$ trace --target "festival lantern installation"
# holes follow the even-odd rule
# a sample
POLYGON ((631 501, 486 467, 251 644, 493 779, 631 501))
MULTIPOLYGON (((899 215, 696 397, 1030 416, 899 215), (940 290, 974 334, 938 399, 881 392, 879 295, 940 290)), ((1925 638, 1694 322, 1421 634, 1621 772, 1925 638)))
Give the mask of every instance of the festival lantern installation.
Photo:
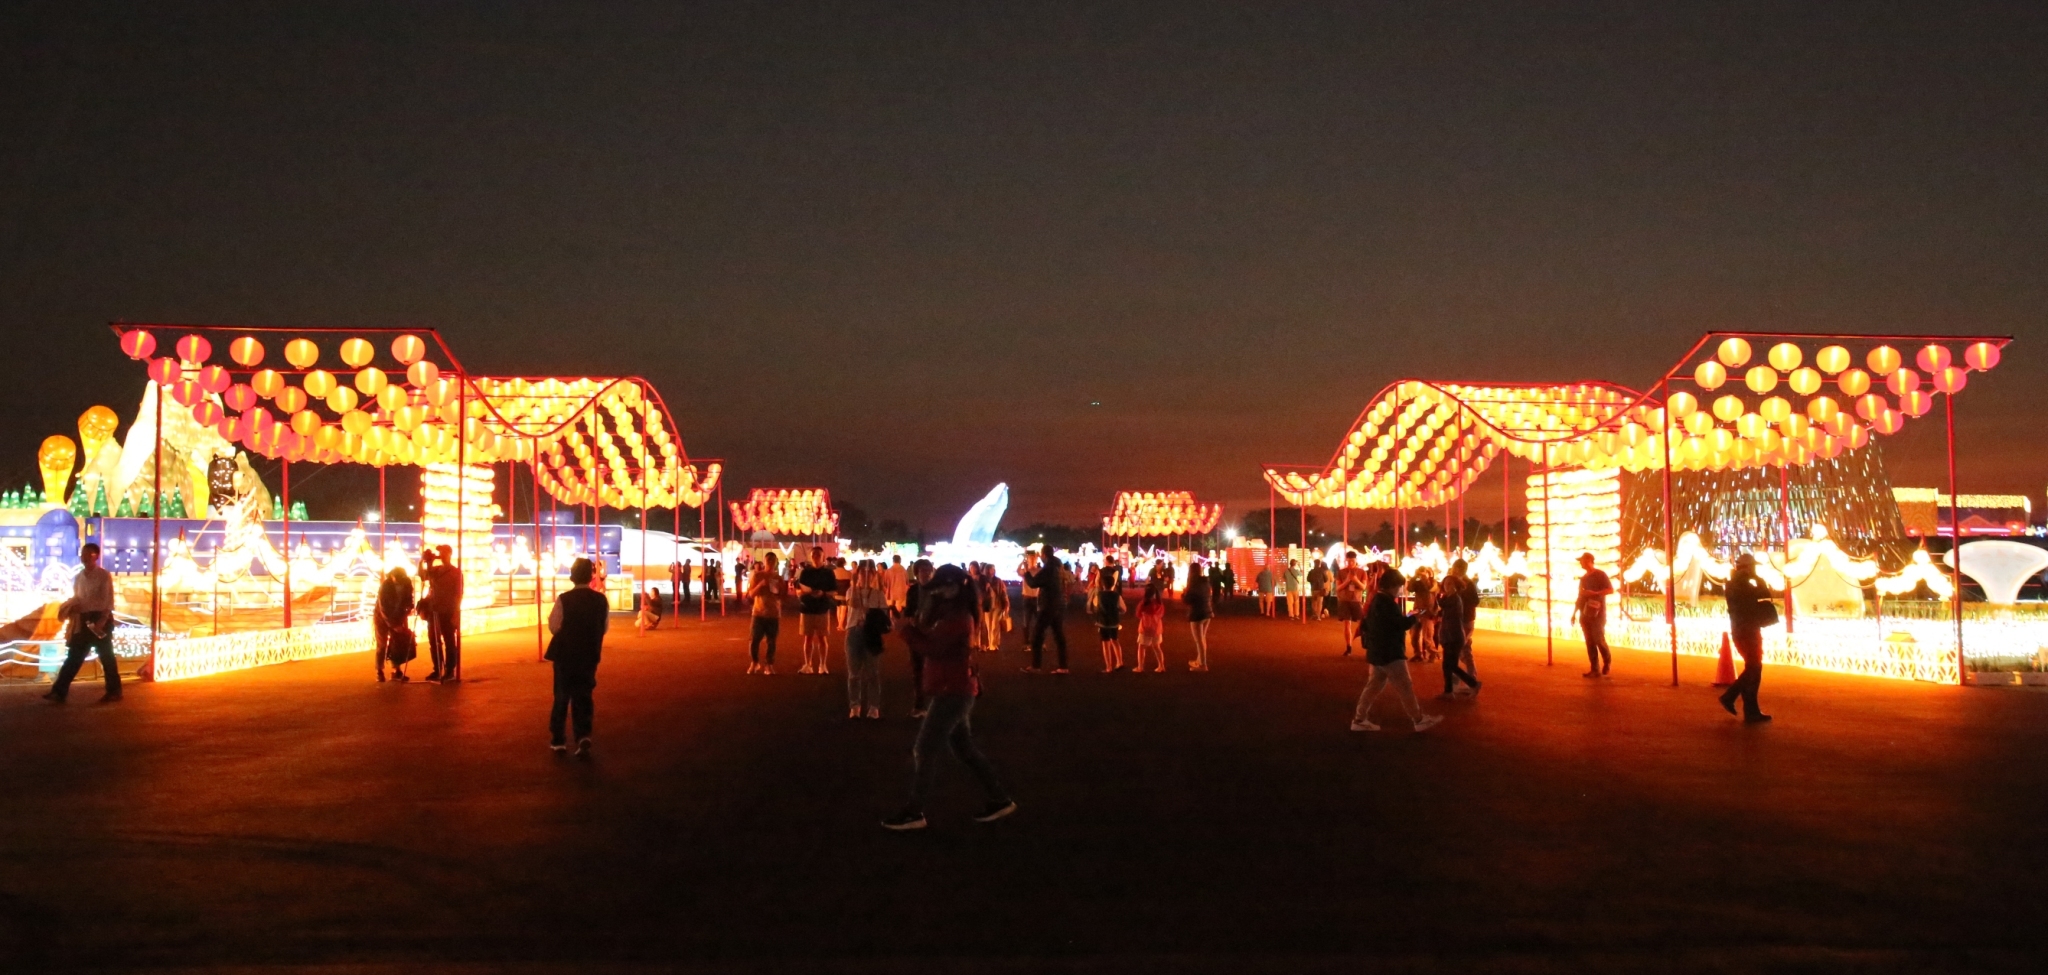
POLYGON ((1144 537, 1202 535, 1213 531, 1221 519, 1222 504, 1204 505, 1196 502, 1191 492, 1146 492, 1124 491, 1118 493, 1111 514, 1103 519, 1104 532, 1111 537, 1144 537))
MULTIPOLYGON (((1547 539, 1551 550, 1531 578, 1540 594, 1561 588, 1550 576, 1588 550, 1611 572, 1619 567, 1618 506, 1609 484, 1617 472, 1726 471, 1798 467, 1839 457, 1930 413, 1937 393, 1951 399, 1966 388, 1971 374, 1995 368, 2010 337, 1801 335, 1718 332, 1703 337, 1673 368, 1645 391, 1603 381, 1562 384, 1481 384, 1402 380, 1383 389, 1356 419, 1327 464, 1312 470, 1268 468, 1263 472, 1277 497, 1292 505, 1368 509, 1410 509, 1440 506, 1461 496, 1503 455, 1524 459, 1532 468, 1527 494, 1532 526, 1531 553, 1547 539)), ((1675 609, 1667 602, 1675 682, 1678 639, 1675 609)), ((1570 606, 1552 598, 1544 630, 1570 606)), ((1961 611, 1956 603, 1956 664, 1961 658, 1961 611)))
POLYGON ((829 536, 835 533, 839 525, 839 514, 832 509, 828 491, 824 489, 754 489, 745 502, 731 502, 730 507, 735 525, 743 532, 765 532, 778 535, 807 536, 829 536))

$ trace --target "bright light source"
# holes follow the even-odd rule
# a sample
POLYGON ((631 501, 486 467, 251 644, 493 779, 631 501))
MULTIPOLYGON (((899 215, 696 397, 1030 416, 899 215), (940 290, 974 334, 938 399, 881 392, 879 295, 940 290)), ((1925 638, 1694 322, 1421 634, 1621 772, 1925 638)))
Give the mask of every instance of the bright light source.
POLYGON ((367 523, 375 524, 381 521, 379 513, 375 511, 369 511, 363 516, 363 520, 367 523))

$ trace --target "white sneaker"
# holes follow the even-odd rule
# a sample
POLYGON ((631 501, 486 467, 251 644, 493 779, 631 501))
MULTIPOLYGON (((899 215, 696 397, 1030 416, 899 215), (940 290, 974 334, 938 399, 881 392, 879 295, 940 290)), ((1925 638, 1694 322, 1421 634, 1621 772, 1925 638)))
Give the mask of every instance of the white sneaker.
POLYGON ((1368 720, 1354 720, 1350 725, 1350 730, 1356 732, 1377 731, 1382 730, 1380 726, 1368 720))
POLYGON ((1418 733, 1423 732, 1442 722, 1443 718, 1441 715, 1428 714, 1418 719, 1414 722, 1414 731, 1418 733))

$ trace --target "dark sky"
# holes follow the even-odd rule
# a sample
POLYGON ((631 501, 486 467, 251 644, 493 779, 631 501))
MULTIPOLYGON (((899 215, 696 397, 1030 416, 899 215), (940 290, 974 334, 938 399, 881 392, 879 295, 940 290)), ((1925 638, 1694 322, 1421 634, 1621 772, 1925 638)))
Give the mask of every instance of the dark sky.
MULTIPOLYGON (((2035 408, 2048 357, 2048 5, 2014 4, 1208 4, 923 4, 13 4, 0 23, 0 323, 15 366, 1 393, 0 476, 29 479, 35 443, 97 401, 131 412, 142 375, 114 349, 107 319, 439 327, 473 370, 646 375, 665 393, 692 453, 730 459, 734 486, 822 485, 872 511, 944 528, 998 479, 1013 485, 1012 521, 1092 517, 1118 488, 1188 488, 1236 507, 1265 504, 1259 462, 1324 460, 1366 398, 1396 377, 1652 380, 1706 328, 1976 331, 2019 335, 2004 364, 1958 401, 1966 489, 2039 492, 2048 475, 2035 408)), ((1897 480, 1934 485, 1940 430, 1926 423, 1893 449, 1897 480)))

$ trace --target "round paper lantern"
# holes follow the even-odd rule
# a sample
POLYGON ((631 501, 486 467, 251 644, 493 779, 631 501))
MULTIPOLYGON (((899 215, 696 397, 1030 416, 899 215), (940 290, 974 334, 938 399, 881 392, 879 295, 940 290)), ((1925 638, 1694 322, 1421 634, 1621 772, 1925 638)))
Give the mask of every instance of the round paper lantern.
POLYGON ((392 356, 400 363, 408 366, 421 359, 425 352, 425 342, 416 336, 408 334, 399 336, 393 340, 390 349, 392 356))
POLYGON ((298 388, 288 386, 278 391, 274 398, 277 406, 281 413, 288 414, 295 414, 305 409, 308 398, 304 391, 298 388))
POLYGON ((1748 342, 1743 339, 1730 337, 1724 340, 1718 347, 1717 356, 1721 363, 1730 368, 1742 366, 1748 362, 1752 351, 1748 342))
POLYGON ((1735 422, 1737 432, 1746 439, 1758 439, 1767 428, 1768 424, 1764 417, 1757 413, 1744 413, 1735 422))
POLYGON ((1795 392, 1801 395, 1811 395, 1820 389, 1824 381, 1819 371, 1810 367, 1804 367, 1794 370, 1787 378, 1787 383, 1795 392))
POLYGON ((1868 391, 1872 383, 1872 379, 1870 374, 1860 369, 1851 368, 1840 374, 1836 384, 1844 395, 1853 397, 1861 395, 1868 391))
POLYGON ((1778 372, 1769 366, 1759 365, 1748 370, 1745 376, 1745 384, 1754 392, 1761 394, 1769 393, 1778 385, 1778 372))
POLYGON ((223 400, 227 408, 239 414, 249 409, 255 405, 259 397, 251 386, 244 384, 234 384, 223 395, 223 400))
POLYGON ((150 379, 160 385, 167 386, 178 378, 181 372, 181 368, 177 360, 167 357, 161 357, 152 360, 147 368, 147 373, 150 379))
POLYGON ((1788 401, 1781 397, 1773 396, 1766 399, 1759 405, 1758 414, 1765 420, 1771 423, 1780 423, 1793 414, 1788 401))
POLYGON ((1997 345, 1987 342, 1981 342, 1970 345, 1966 350, 1964 356, 1965 363, 1969 368, 1980 371, 1985 371, 1996 366, 2000 362, 2001 352, 1997 345))
POLYGON ((1696 369, 1694 376, 1696 382, 1701 388, 1709 390, 1716 389, 1723 385, 1727 377, 1726 369, 1718 362, 1709 360, 1701 363, 1696 369))
POLYGON ((325 400, 330 409, 338 415, 355 409, 358 402, 358 395, 352 387, 338 385, 326 395, 325 400))
POLYGON ((188 334, 177 341, 175 348, 178 358, 183 362, 193 364, 203 363, 210 355, 212 350, 209 341, 200 335, 188 334))
POLYGON ((1944 346, 1931 344, 1920 349, 1915 359, 1922 371, 1932 375, 1937 373, 1953 364, 1950 350, 1944 346))
POLYGON ((1667 404, 1670 415, 1675 418, 1683 418, 1694 413, 1698 408, 1698 400, 1690 394, 1682 391, 1670 394, 1667 404))
POLYGON ((343 429, 349 433, 358 436, 364 436, 370 432, 374 426, 374 419, 367 414, 359 411, 350 410, 342 412, 338 421, 343 429))
POLYGON ((259 396, 266 398, 274 397, 286 387, 281 375, 273 370, 265 369, 252 376, 249 385, 259 396))
POLYGON ((1870 435, 1869 429, 1861 424, 1850 426, 1847 438, 1847 446, 1851 449, 1860 449, 1868 444, 1870 435))
POLYGON ((1803 360, 1803 353, 1799 346, 1789 342, 1782 342, 1773 346, 1767 354, 1767 360, 1771 366, 1781 372, 1788 372, 1800 366, 1803 360))
POLYGON ((374 345, 360 338, 351 338, 344 341, 340 347, 339 352, 344 363, 351 368, 360 368, 371 362, 375 354, 374 345))
POLYGON ((1903 428, 1905 416, 1897 410, 1887 409, 1871 421, 1872 429, 1881 434, 1888 435, 1897 433, 1903 428))
POLYGON ((1871 350, 1865 358, 1871 372, 1879 376, 1887 376, 1903 364, 1903 358, 1897 350, 1889 346, 1880 346, 1871 350))
POLYGON ((1950 365, 1942 368, 1933 374, 1932 383, 1935 389, 1942 393, 1952 395, 1963 390, 1967 383, 1967 369, 1950 365))
POLYGON ((290 422, 291 429, 302 436, 310 436, 322 427, 322 420, 315 412, 302 410, 293 413, 290 422))
POLYGON ((1814 361, 1821 371, 1829 375, 1836 375, 1853 364, 1853 358, 1847 349, 1839 345, 1831 345, 1820 350, 1816 355, 1814 361))
POLYGON ((1725 395, 1716 399, 1713 405, 1713 415, 1724 422, 1732 422, 1745 412, 1745 406, 1740 397, 1732 395, 1725 395))
POLYGON ((323 369, 314 369, 303 378, 301 385, 308 395, 318 398, 324 398, 340 385, 333 374, 323 369))
POLYGON ((1876 394, 1868 394, 1857 399, 1854 408, 1855 414, 1867 420, 1877 415, 1889 406, 1885 398, 1876 394))
POLYGON ((120 334, 119 345, 124 354, 135 360, 141 360, 149 358, 155 350, 156 344, 152 334, 139 328, 120 334))
POLYGON ((404 389, 394 385, 386 385, 376 396, 376 400, 380 407, 387 412, 394 411, 409 404, 409 398, 404 389))
POLYGON ((304 369, 310 367, 318 360, 319 352, 317 345, 309 339, 297 338, 287 343, 284 349, 285 359, 295 368, 304 369))
POLYGON ((210 427, 218 424, 225 414, 220 405, 210 400, 204 400, 192 406, 192 414, 194 421, 201 425, 210 427))
POLYGON ((377 396, 387 385, 387 380, 383 371, 375 367, 366 367, 355 373, 354 386, 359 392, 367 396, 377 396))
POLYGON ((1826 423, 1839 412, 1839 405, 1832 398, 1825 396, 1817 396, 1807 402, 1806 415, 1815 423, 1826 423))
POLYGON ((189 408, 203 399, 205 392, 194 379, 180 379, 171 384, 170 389, 172 398, 181 405, 189 408))
POLYGON ((406 372, 409 383, 416 388, 424 389, 435 383, 439 377, 439 369, 433 362, 422 359, 409 365, 406 372))
POLYGON ((253 368, 262 362, 266 350, 259 340, 251 336, 243 336, 232 340, 229 346, 229 357, 237 364, 246 368, 253 368))
POLYGON ((199 370, 196 378, 202 388, 213 394, 219 394, 232 385, 232 377, 226 368, 218 365, 208 365, 199 370))
POLYGON ((1890 374, 1887 381, 1887 388, 1895 394, 1901 395, 1918 389, 1920 382, 1920 377, 1914 370, 1907 368, 1898 368, 1890 374))

